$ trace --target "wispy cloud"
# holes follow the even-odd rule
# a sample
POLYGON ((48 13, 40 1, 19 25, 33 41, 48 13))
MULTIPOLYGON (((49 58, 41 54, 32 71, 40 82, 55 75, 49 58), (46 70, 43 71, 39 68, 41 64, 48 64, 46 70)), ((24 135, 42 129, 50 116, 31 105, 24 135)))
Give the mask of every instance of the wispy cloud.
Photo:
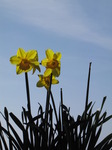
POLYGON ((61 0, 63 1, 53 0, 47 0, 49 1, 43 0, 36 0, 30 1, 32 0, 26 0, 22 1, 22 0, 17 1, 13 0, 3 0, 5 1, 1 4, 6 8, 7 8, 8 14, 13 16, 15 20, 16 19, 26 24, 29 24, 36 27, 41 27, 39 28, 54 32, 63 36, 74 38, 88 42, 90 42, 98 45, 108 49, 111 49, 112 38, 107 35, 101 35, 97 28, 95 20, 94 22, 90 24, 90 20, 88 16, 83 10, 81 6, 79 5, 78 1, 72 2, 74 1, 61 0))

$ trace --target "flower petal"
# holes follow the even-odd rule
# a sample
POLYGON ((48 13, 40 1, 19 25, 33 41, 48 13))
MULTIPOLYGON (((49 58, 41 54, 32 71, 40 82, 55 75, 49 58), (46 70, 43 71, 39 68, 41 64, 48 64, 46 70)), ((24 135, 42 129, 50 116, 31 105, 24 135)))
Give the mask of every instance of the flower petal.
POLYGON ((31 59, 35 59, 36 56, 37 58, 36 59, 38 62, 38 58, 37 51, 35 50, 29 50, 26 54, 26 59, 30 60, 31 59))
POLYGON ((12 56, 10 59, 11 64, 16 65, 18 65, 20 63, 21 59, 16 56, 12 56))
POLYGON ((50 75, 52 73, 52 69, 49 68, 45 70, 47 71, 44 72, 44 75, 45 77, 50 75))
POLYGON ((58 77, 60 74, 60 68, 59 67, 52 70, 52 74, 56 77, 58 77))
POLYGON ((17 57, 24 58, 25 58, 26 54, 25 50, 23 48, 19 48, 17 52, 17 57))
POLYGON ((29 61, 31 65, 39 66, 39 62, 36 60, 33 59, 29 61))
POLYGON ((52 84, 58 84, 60 82, 56 79, 52 79, 52 84))
POLYGON ((20 73, 24 72, 22 69, 21 70, 19 66, 16 66, 16 73, 18 74, 22 74, 20 73))
POLYGON ((38 75, 39 79, 42 80, 43 76, 44 75, 38 75))
POLYGON ((53 59, 54 52, 52 51, 54 50, 48 49, 46 51, 46 57, 49 59, 53 59))
POLYGON ((33 70, 33 75, 36 69, 40 72, 41 71, 39 66, 39 62, 35 60, 30 60, 30 65, 32 66, 33 70))
POLYGON ((41 63, 42 65, 46 67, 47 65, 48 59, 46 58, 42 60, 41 63))
POLYGON ((36 85, 38 87, 43 87, 44 86, 42 82, 43 81, 38 81, 36 85))
POLYGON ((57 59, 55 60, 60 61, 61 57, 62 56, 60 52, 56 52, 54 55, 54 59, 57 59))
POLYGON ((31 74, 34 74, 36 70, 37 69, 40 73, 41 71, 41 70, 39 66, 34 66, 33 69, 33 73, 31 74))

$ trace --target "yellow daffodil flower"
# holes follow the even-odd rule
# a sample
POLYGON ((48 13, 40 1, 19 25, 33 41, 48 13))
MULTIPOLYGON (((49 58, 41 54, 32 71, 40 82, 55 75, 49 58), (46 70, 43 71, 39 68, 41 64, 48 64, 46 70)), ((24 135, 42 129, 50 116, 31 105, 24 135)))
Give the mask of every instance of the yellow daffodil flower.
POLYGON ((44 76, 48 76, 52 73, 54 76, 58 77, 60 74, 60 65, 61 53, 59 52, 54 53, 53 50, 49 49, 47 49, 46 52, 46 58, 42 60, 41 64, 46 67, 46 71, 44 72, 44 76))
POLYGON ((33 69, 33 73, 34 73, 36 69, 40 71, 40 69, 38 59, 38 54, 36 50, 30 50, 26 52, 25 51, 24 49, 20 48, 19 48, 17 52, 17 55, 11 57, 10 60, 11 64, 16 65, 16 73, 19 74, 23 72, 27 72, 33 69))
MULTIPOLYGON (((43 87, 43 86, 47 89, 49 89, 50 83, 50 76, 47 76, 47 77, 43 75, 38 75, 39 77, 39 81, 38 81, 36 86, 39 87, 43 87)), ((56 78, 55 80, 55 76, 52 76, 52 84, 58 84, 59 82, 56 78)))

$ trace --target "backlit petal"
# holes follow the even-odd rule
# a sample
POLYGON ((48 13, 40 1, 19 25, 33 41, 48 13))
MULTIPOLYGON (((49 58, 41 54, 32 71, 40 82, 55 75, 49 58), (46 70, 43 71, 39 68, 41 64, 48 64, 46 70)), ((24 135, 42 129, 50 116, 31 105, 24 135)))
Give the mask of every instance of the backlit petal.
POLYGON ((38 81, 36 85, 38 87, 43 87, 44 86, 42 82, 40 81, 38 81))
POLYGON ((58 80, 54 79, 52 79, 52 84, 58 84, 60 82, 58 80))
POLYGON ((37 60, 33 60, 33 59, 29 61, 30 63, 31 64, 37 66, 39 66, 39 62, 37 60))
POLYGON ((47 65, 48 59, 46 58, 42 60, 41 63, 42 65, 46 67, 47 65))
POLYGON ((11 64, 18 65, 20 63, 21 59, 16 56, 12 56, 10 59, 11 64))
POLYGON ((32 74, 34 74, 36 70, 37 69, 40 73, 41 70, 39 66, 33 66, 33 70, 32 74))
POLYGON ((26 59, 30 60, 31 59, 35 59, 36 56, 37 58, 37 62, 38 60, 37 51, 35 50, 29 50, 26 54, 26 59))
POLYGON ((54 52, 52 51, 54 50, 48 49, 46 51, 46 57, 51 60, 52 59, 53 59, 54 52))
POLYGON ((57 52, 54 56, 55 59, 59 61, 60 61, 61 57, 61 53, 59 52, 57 52))
POLYGON ((45 77, 50 75, 52 73, 52 69, 49 68, 45 70, 47 71, 44 72, 44 75, 45 77))
POLYGON ((25 58, 26 54, 25 50, 23 48, 19 48, 17 52, 17 57, 24 58, 25 58))
POLYGON ((23 72, 23 70, 19 68, 21 67, 17 66, 16 67, 16 73, 19 74, 23 72))
POLYGON ((36 69, 40 72, 41 71, 39 66, 39 62, 35 60, 30 60, 30 65, 32 65, 33 69, 33 75, 36 69))
POLYGON ((43 75, 38 75, 40 81, 41 79, 42 81, 43 75))
POLYGON ((56 68, 52 70, 52 74, 56 77, 58 77, 60 74, 60 68, 56 68))

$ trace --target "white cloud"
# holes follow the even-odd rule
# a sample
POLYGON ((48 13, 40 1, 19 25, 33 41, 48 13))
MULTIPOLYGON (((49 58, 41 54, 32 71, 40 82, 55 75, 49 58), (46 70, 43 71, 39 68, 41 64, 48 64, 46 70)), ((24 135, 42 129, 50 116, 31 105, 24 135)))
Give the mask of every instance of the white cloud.
POLYGON ((23 0, 25 1, 19 0, 20 1, 12 0, 4 0, 2 6, 6 6, 8 13, 20 21, 26 24, 29 24, 35 27, 39 27, 42 29, 48 30, 54 32, 63 36, 67 36, 73 38, 75 38, 89 42, 99 45, 105 48, 111 49, 112 37, 108 37, 108 35, 101 35, 99 31, 98 33, 97 31, 99 27, 96 26, 96 22, 90 23, 90 18, 89 20, 88 16, 83 10, 77 1, 73 2, 74 1, 62 0, 61 1, 55 0, 29 0, 23 0))

